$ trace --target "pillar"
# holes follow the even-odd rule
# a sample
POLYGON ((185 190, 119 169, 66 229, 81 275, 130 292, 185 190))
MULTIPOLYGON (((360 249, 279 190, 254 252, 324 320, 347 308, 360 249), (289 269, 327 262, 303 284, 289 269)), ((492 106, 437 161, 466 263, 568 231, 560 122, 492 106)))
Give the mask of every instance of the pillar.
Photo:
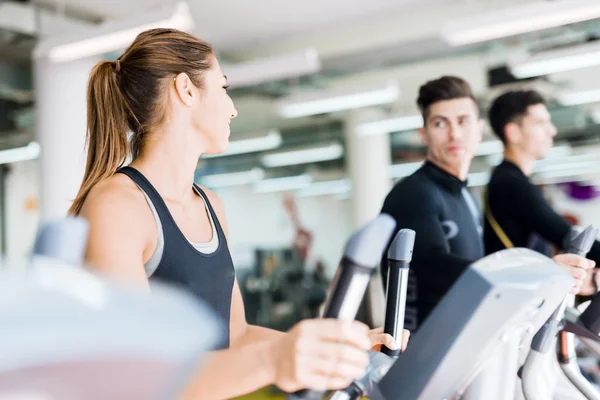
POLYGON ((347 167, 348 174, 353 184, 352 201, 353 222, 356 229, 366 223, 379 214, 384 200, 391 188, 391 180, 389 172, 391 163, 391 151, 389 134, 362 136, 357 134, 357 127, 360 123, 385 118, 383 112, 377 109, 363 109, 352 112, 347 118, 345 129, 346 133, 347 167))
POLYGON ((53 63, 45 58, 35 58, 34 67, 37 117, 36 124, 36 135, 41 147, 39 163, 40 205, 40 221, 64 217, 79 189, 85 169, 86 151, 85 147, 86 125, 86 95, 87 83, 91 69, 100 60, 95 57, 63 63, 53 63))
MULTIPOLYGON (((352 219, 355 230, 377 216, 380 212, 384 200, 391 189, 391 180, 389 171, 391 164, 391 148, 389 134, 360 136, 357 131, 359 123, 386 118, 384 113, 377 109, 364 109, 351 112, 346 119, 345 131, 346 137, 346 159, 348 175, 352 182, 352 219)), ((371 280, 363 305, 365 322, 374 327, 383 326, 385 315, 385 300, 381 276, 378 270, 371 280)))

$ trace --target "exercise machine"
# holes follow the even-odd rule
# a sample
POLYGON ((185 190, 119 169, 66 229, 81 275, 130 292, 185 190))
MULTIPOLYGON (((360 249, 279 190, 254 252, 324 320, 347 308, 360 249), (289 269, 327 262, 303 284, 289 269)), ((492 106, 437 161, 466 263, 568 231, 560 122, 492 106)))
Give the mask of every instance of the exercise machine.
MULTIPOLYGON (((214 347, 221 334, 222 323, 214 313, 200 301, 185 292, 164 284, 154 283, 151 291, 110 283, 81 267, 87 238, 87 224, 76 218, 57 221, 43 227, 36 239, 33 256, 26 268, 4 268, 0 270, 0 349, 0 398, 10 398, 78 400, 173 399, 180 396, 191 376, 201 368, 202 354, 214 347)), ((391 216, 381 215, 354 235, 347 243, 327 304, 325 316, 353 320, 370 276, 394 230, 395 224, 391 216)))
POLYGON ((518 364, 516 359, 510 359, 514 353, 512 346, 527 342, 557 308, 573 286, 574 279, 557 264, 545 256, 527 249, 509 249, 486 257, 474 263, 465 271, 411 339, 411 343, 376 386, 370 396, 371 400, 480 399, 492 400, 513 398, 516 387, 518 364))
MULTIPOLYGON (((397 343, 402 343, 407 287, 410 264, 414 247, 415 231, 408 229, 402 229, 396 235, 389 248, 387 256, 388 271, 386 297, 386 303, 384 332, 390 334, 397 343)), ((375 385, 385 375, 399 355, 401 350, 391 350, 383 345, 381 352, 369 351, 370 364, 364 376, 360 379, 355 381, 348 387, 342 390, 334 391, 328 396, 328 400, 359 400, 371 393, 375 385)))
MULTIPOLYGON (((333 279, 332 286, 326 301, 323 318, 334 318, 346 321, 354 320, 371 278, 373 272, 377 266, 394 231, 396 224, 392 217, 386 214, 381 214, 352 235, 346 244, 340 264, 333 279)), ((287 400, 321 400, 326 392, 321 390, 305 389, 289 395, 287 400)))
POLYGON ((192 373, 197 372, 205 352, 214 347, 221 335, 222 323, 210 308, 184 292, 164 285, 153 285, 152 293, 110 283, 80 267, 87 238, 87 225, 82 219, 71 218, 50 223, 41 229, 34 246, 34 253, 26 268, 2 267, 0 273, 0 399, 120 400, 143 399, 173 399, 178 397, 192 373))
MULTIPOLYGON (((543 369, 547 354, 558 336, 557 356, 561 369, 569 380, 588 400, 600 400, 600 394, 581 373, 576 361, 574 339, 577 332, 591 338, 590 334, 586 334, 586 327, 584 323, 578 324, 577 320, 568 323, 564 320, 566 308, 574 307, 575 300, 574 295, 568 295, 533 338, 532 343, 521 373, 523 393, 527 400, 545 399, 551 394, 545 394, 544 383, 540 377, 539 371, 543 369)), ((568 253, 580 255, 585 257, 594 243, 598 230, 590 226, 582 232, 571 234, 565 250, 568 253)), ((589 323, 593 325, 598 316, 589 323)), ((596 333, 596 340, 599 340, 596 333)))

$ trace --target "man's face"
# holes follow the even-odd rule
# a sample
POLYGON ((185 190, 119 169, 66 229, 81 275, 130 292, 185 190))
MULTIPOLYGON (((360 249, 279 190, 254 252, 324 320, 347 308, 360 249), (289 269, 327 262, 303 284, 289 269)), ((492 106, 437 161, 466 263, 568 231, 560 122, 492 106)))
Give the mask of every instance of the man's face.
POLYGON ((459 98, 436 102, 431 105, 423 127, 420 131, 423 141, 428 147, 428 158, 437 164, 457 174, 461 171, 468 168, 475 154, 476 149, 482 138, 483 128, 483 121, 480 120, 477 105, 471 98, 459 98))
POLYGON ((506 137, 508 145, 522 152, 530 155, 535 159, 540 159, 546 157, 553 144, 553 139, 557 132, 555 127, 551 121, 551 117, 549 112, 544 104, 539 104, 528 107, 526 114, 521 118, 513 123, 511 123, 509 128, 506 132, 506 137))

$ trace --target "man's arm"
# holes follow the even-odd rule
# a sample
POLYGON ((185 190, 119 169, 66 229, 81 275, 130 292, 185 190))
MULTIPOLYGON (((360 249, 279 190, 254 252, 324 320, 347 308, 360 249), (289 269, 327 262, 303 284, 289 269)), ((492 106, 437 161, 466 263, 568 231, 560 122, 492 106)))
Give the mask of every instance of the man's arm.
POLYGON ((436 197, 437 193, 432 193, 422 187, 414 187, 409 190, 397 187, 387 197, 382 209, 382 213, 386 213, 395 218, 397 225, 397 230, 404 229, 411 229, 416 232, 413 262, 419 264, 419 279, 427 280, 428 286, 443 293, 454 283, 462 273, 474 260, 457 256, 450 253, 450 246, 438 217, 439 213, 439 208, 436 197))
MULTIPOLYGON (((514 179, 510 181, 506 180, 497 183, 496 192, 507 193, 501 199, 503 207, 512 215, 524 224, 527 228, 536 233, 559 248, 564 249, 565 243, 567 236, 573 227, 549 205, 541 193, 534 185, 527 181, 518 179, 514 179)), ((593 247, 586 257, 600 264, 600 242, 596 241, 593 247)))

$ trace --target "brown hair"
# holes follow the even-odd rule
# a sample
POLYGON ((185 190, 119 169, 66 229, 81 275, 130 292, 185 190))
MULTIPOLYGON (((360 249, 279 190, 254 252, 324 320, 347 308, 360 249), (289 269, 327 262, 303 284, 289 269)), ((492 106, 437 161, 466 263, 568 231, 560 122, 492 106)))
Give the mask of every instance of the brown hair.
POLYGON ((112 176, 125 162, 130 154, 134 159, 139 155, 145 140, 152 128, 163 121, 167 110, 166 105, 165 90, 172 80, 180 73, 186 73, 197 88, 202 86, 203 72, 211 68, 213 51, 210 45, 191 35, 174 29, 152 29, 139 34, 134 41, 117 61, 101 61, 93 68, 88 82, 87 97, 87 162, 84 176, 80 189, 69 210, 69 214, 75 215, 79 213, 90 190, 98 183, 112 176))
POLYGON ((428 82, 419 88, 419 96, 417 100, 417 104, 422 114, 424 121, 426 122, 430 106, 436 102, 461 98, 471 98, 476 104, 476 101, 472 93, 470 85, 466 81, 461 78, 453 76, 442 76, 442 77, 428 82))

